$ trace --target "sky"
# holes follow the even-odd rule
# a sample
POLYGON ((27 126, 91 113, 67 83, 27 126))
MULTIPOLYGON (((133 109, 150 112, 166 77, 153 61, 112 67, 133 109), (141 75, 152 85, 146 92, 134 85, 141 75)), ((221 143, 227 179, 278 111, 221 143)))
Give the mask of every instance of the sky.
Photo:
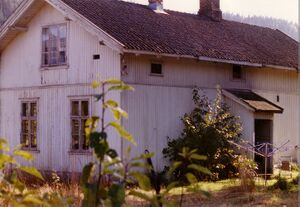
MULTIPOLYGON (((298 0, 220 0, 221 4, 221 8, 223 12, 230 13, 239 14, 245 16, 252 15, 261 16, 268 16, 283 19, 294 22, 298 23, 298 16, 299 4, 298 0)), ((197 12, 199 7, 199 0, 164 0, 164 8, 191 13, 197 12)), ((144 4, 148 4, 148 0, 126 0, 129 1, 144 4)))

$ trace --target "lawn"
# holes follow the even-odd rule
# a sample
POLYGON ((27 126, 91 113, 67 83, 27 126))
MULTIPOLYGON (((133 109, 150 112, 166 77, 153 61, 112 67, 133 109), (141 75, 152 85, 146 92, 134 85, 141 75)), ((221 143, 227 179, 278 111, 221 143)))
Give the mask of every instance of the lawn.
MULTIPOLYGON (((277 171, 273 179, 267 181, 267 186, 264 185, 264 180, 260 178, 255 178, 255 189, 251 192, 242 192, 239 179, 231 179, 214 182, 200 182, 192 186, 181 188, 176 188, 171 191, 167 199, 179 203, 182 198, 182 207, 220 207, 229 207, 234 206, 243 207, 254 206, 261 207, 268 206, 282 207, 284 206, 289 207, 298 206, 298 194, 299 190, 297 185, 292 185, 288 191, 282 191, 279 189, 273 189, 272 187, 276 181, 276 176, 279 176, 277 171), (192 193, 187 189, 191 187, 195 187, 199 190, 204 191, 209 193, 209 196, 203 193, 192 193), (183 198, 181 195, 183 191, 183 198)), ((47 192, 61 192, 66 197, 70 197, 73 202, 73 207, 80 207, 83 195, 79 185, 75 183, 69 185, 58 182, 54 182, 54 183, 41 186, 39 190, 41 194, 47 192)), ((147 206, 145 202, 131 196, 126 196, 126 206, 141 207, 147 206)), ((292 178, 287 177, 290 183, 298 174, 298 172, 293 172, 292 178)), ((154 192, 148 192, 148 194, 154 194, 154 192)))
MULTIPOLYGON (((275 172, 274 178, 267 181, 267 185, 265 187, 265 181, 261 178, 255 178, 255 190, 252 192, 243 192, 240 187, 240 180, 236 179, 225 180, 221 181, 213 182, 201 182, 195 185, 201 189, 201 190, 209 192, 209 196, 206 196, 202 193, 189 193, 187 188, 176 188, 170 192, 171 195, 169 199, 172 200, 176 200, 179 204, 181 197, 181 193, 184 192, 182 207, 197 207, 201 206, 208 207, 219 207, 217 206, 228 207, 234 206, 243 207, 258 206, 262 207, 266 206, 285 207, 283 206, 289 207, 298 206, 298 194, 299 190, 298 185, 292 185, 288 191, 282 191, 279 189, 273 189, 272 186, 277 182, 276 176, 278 176, 278 172, 275 172)), ((143 202, 137 199, 130 197, 128 201, 129 206, 146 206, 143 202)), ((288 181, 292 181, 292 179, 297 177, 298 172, 293 172, 292 178, 287 177, 288 181)))

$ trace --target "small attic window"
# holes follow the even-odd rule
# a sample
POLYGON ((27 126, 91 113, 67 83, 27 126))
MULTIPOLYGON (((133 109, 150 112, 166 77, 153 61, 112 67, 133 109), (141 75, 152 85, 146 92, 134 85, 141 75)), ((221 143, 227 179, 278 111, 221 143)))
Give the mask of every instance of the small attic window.
POLYGON ((162 70, 162 64, 160 63, 151 63, 151 69, 150 73, 151 75, 155 75, 162 76, 163 75, 162 70))
POLYGON ((239 65, 233 65, 232 70, 232 76, 233 80, 242 80, 243 78, 243 71, 241 66, 239 65))

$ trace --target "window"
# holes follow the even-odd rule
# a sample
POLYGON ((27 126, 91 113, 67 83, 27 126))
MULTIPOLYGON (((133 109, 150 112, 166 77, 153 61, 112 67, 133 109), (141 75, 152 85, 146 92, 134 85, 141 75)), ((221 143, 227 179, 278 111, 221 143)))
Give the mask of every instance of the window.
POLYGON ((72 144, 71 149, 72 147, 72 151, 85 151, 89 149, 88 141, 87 140, 85 134, 85 123, 87 120, 89 116, 89 100, 71 100, 71 128, 72 144))
POLYGON ((232 70, 232 78, 235 80, 242 80, 243 76, 242 71, 242 67, 238 65, 233 65, 232 70))
POLYGON ((37 115, 38 111, 37 106, 37 101, 23 101, 21 104, 21 143, 24 149, 37 149, 37 115))
POLYGON ((154 75, 162 75, 162 64, 156 63, 152 63, 151 66, 151 74, 154 75))
POLYGON ((67 28, 66 24, 62 24, 60 25, 56 25, 45 27, 43 28, 42 33, 42 65, 43 67, 56 66, 64 65, 67 63, 66 44, 67 32, 67 28))

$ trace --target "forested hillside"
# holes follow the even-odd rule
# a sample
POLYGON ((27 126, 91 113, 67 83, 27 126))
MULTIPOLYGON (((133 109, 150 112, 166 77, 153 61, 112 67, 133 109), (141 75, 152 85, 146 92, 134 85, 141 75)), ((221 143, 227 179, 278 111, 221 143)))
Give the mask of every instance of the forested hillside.
POLYGON ((225 19, 241 22, 260 26, 267 27, 280 30, 291 37, 296 40, 299 40, 298 29, 298 25, 295 23, 286 21, 286 20, 275 18, 270 17, 254 16, 249 16, 247 17, 239 15, 229 13, 225 13, 224 16, 225 19))

